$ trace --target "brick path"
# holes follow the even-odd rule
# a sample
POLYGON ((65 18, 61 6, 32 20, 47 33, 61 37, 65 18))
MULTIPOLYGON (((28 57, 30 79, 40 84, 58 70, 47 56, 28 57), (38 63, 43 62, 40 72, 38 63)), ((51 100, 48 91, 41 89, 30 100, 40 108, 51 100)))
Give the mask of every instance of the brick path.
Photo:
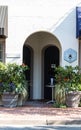
POLYGON ((0 125, 32 125, 30 124, 34 125, 38 125, 55 124, 81 124, 81 110, 80 106, 79 108, 55 108, 50 105, 48 105, 45 103, 32 102, 30 103, 29 101, 29 103, 22 107, 10 108, 8 108, 0 107, 0 125))

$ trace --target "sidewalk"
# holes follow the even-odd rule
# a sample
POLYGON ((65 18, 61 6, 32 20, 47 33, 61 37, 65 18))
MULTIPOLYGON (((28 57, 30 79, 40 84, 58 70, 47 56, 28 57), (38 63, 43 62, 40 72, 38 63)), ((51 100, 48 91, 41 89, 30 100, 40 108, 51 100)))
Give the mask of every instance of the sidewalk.
POLYGON ((3 126, 8 125, 58 125, 56 124, 62 125, 67 124, 65 125, 72 124, 80 124, 81 126, 81 110, 80 106, 79 108, 55 108, 49 105, 46 105, 46 103, 42 104, 34 102, 30 102, 32 103, 29 103, 22 107, 10 108, 8 108, 0 107, 0 125, 5 125, 3 126))

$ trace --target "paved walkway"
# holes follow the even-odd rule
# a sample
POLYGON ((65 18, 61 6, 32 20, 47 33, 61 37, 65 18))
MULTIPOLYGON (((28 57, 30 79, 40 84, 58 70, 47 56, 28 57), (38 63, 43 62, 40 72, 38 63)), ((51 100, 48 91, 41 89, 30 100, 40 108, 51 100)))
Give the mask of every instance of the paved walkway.
POLYGON ((80 106, 79 108, 55 108, 51 106, 53 105, 47 105, 46 103, 42 103, 34 101, 32 102, 33 101, 29 102, 24 106, 23 107, 9 108, 0 107, 0 125, 5 125, 3 126, 8 125, 52 125, 56 124, 54 125, 61 124, 81 124, 81 110, 80 106))

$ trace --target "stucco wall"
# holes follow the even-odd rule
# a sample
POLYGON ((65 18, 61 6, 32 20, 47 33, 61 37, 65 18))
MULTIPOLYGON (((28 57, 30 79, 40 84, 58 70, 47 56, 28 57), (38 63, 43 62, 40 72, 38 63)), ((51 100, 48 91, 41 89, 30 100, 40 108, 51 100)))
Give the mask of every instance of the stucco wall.
MULTIPOLYGON (((78 0, 77 1, 73 0, 64 0, 58 1, 54 0, 48 1, 50 0, 45 1, 45 0, 44 1, 34 0, 36 1, 30 0, 30 2, 25 0, 16 1, 16 2, 14 1, 10 2, 9 0, 5 0, 3 1, 5 2, 1 1, 2 5, 8 5, 8 37, 6 41, 6 62, 12 62, 16 61, 17 62, 22 63, 22 48, 25 41, 28 36, 37 31, 47 31, 53 33, 59 40, 61 44, 62 48, 62 59, 60 63, 62 65, 68 64, 63 58, 63 54, 64 50, 69 49, 67 48, 72 48, 78 52, 78 42, 76 38, 76 20, 75 7, 80 4, 80 1, 78 0)), ((77 61, 74 62, 73 65, 78 63, 78 60, 77 61)), ((78 59, 78 56, 77 58, 78 59)))
POLYGON ((78 39, 76 39, 76 8, 73 8, 70 13, 66 14, 68 15, 62 20, 64 21, 60 21, 62 22, 58 24, 56 28, 55 28, 53 32, 56 36, 56 38, 57 36, 61 44, 62 48, 62 63, 63 67, 65 65, 71 65, 76 66, 74 65, 78 64, 78 48, 79 42, 78 44, 78 39), (68 49, 70 48, 76 51, 77 53, 77 60, 75 62, 71 63, 66 62, 64 59, 64 51, 66 51, 68 49))

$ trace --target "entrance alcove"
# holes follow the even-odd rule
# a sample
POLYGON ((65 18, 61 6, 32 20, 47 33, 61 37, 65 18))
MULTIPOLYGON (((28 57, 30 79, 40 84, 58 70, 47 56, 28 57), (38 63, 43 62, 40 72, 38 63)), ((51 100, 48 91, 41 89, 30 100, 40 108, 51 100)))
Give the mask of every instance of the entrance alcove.
POLYGON ((42 31, 38 31, 40 32, 36 32, 30 35, 25 41, 23 47, 23 62, 24 62, 29 65, 30 71, 28 73, 28 77, 27 77, 30 81, 29 95, 30 95, 29 98, 32 99, 50 99, 51 97, 51 89, 50 92, 48 92, 49 90, 46 89, 45 85, 50 82, 49 81, 48 79, 49 77, 47 73, 47 72, 49 69, 51 64, 56 64, 56 66, 60 64, 61 54, 60 56, 61 50, 61 48, 59 40, 52 34, 48 32, 42 31))

